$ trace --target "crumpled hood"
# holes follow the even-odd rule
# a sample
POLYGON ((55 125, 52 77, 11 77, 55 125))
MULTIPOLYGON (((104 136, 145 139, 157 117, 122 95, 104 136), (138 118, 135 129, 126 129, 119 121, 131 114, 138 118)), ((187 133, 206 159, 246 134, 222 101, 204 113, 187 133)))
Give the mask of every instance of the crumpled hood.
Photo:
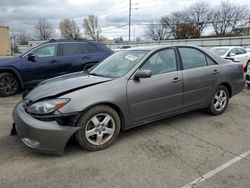
POLYGON ((45 98, 57 96, 71 92, 75 90, 91 86, 105 82, 109 81, 112 79, 84 74, 83 72, 79 72, 77 73, 69 74, 62 76, 53 78, 42 82, 29 93, 29 94, 24 98, 34 102, 35 101, 45 98))

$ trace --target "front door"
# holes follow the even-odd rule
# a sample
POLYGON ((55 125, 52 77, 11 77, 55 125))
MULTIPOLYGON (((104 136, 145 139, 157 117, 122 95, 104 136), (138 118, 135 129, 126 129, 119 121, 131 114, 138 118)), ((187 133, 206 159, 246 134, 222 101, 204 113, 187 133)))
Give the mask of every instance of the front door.
POLYGON ((182 105, 182 72, 177 70, 177 65, 176 54, 175 49, 171 48, 166 49, 162 50, 155 53, 141 66, 140 70, 151 70, 153 75, 149 78, 141 79, 137 81, 132 78, 128 81, 127 88, 128 102, 130 114, 130 119, 132 124, 138 123, 142 123, 149 120, 162 116, 180 109, 182 105))
POLYGON ((59 57, 57 54, 57 44, 45 44, 30 52, 30 53, 35 57, 31 59, 27 58, 30 56, 28 54, 23 57, 22 58, 22 75, 24 83, 27 86, 33 86, 40 82, 41 81, 49 78, 54 77, 59 75, 59 57))

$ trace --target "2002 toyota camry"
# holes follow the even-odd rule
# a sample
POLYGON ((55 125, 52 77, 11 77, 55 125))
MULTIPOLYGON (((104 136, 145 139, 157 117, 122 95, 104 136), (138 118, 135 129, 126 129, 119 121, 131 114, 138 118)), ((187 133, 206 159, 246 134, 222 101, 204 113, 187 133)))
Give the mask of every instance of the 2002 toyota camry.
POLYGON ((42 82, 27 95, 14 109, 13 116, 17 132, 24 144, 33 149, 44 152, 55 153, 63 153, 66 144, 73 135, 82 148, 92 151, 100 150, 108 147, 115 141, 119 134, 120 130, 125 130, 143 124, 196 109, 206 109, 215 116, 221 114, 227 109, 229 98, 243 90, 245 83, 241 64, 227 62, 212 52, 205 49, 192 46, 162 46, 160 47, 150 47, 131 49, 117 52, 87 72, 81 72, 58 77, 42 82))

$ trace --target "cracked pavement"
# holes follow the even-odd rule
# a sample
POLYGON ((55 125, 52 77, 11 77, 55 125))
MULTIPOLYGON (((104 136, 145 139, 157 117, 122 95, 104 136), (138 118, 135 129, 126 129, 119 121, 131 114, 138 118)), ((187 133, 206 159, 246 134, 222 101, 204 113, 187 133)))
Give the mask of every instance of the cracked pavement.
MULTIPOLYGON (((20 99, 22 95, 6 98, 0 98, 0 187, 6 188, 11 187, 108 187, 141 187, 150 188, 155 187, 159 188, 168 187, 174 188, 181 187, 243 153, 250 150, 250 89, 246 88, 243 92, 231 99, 227 110, 222 116, 211 116, 203 111, 196 111, 180 115, 135 128, 121 133, 119 138, 113 146, 105 150, 96 152, 88 152, 83 150, 74 142, 69 143, 63 156, 54 156, 37 153, 29 150, 21 143, 17 137, 8 137, 12 123, 11 113, 14 106, 20 99)), ((248 157, 236 163, 207 180, 193 187, 221 187, 250 187, 250 155, 248 157)))

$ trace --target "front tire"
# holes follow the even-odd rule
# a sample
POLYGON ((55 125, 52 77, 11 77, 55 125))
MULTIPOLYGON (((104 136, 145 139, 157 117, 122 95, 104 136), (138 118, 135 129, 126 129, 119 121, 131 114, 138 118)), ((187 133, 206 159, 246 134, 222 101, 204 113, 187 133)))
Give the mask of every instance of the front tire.
POLYGON ((208 112, 213 115, 219 115, 223 113, 226 109, 228 105, 229 101, 229 94, 228 89, 224 86, 220 85, 216 90, 210 102, 210 105, 208 109, 208 112))
POLYGON ((110 146, 116 140, 118 136, 120 131, 121 125, 120 117, 119 116, 115 110, 106 105, 100 105, 93 107, 81 116, 77 124, 77 126, 81 127, 80 131, 77 132, 75 136, 76 140, 80 146, 84 149, 91 151, 96 151, 104 149, 110 146))
POLYGON ((0 76, 0 96, 5 97, 11 96, 16 94, 18 93, 20 89, 20 85, 18 80, 17 80, 16 76, 10 73, 1 73, 0 76))

